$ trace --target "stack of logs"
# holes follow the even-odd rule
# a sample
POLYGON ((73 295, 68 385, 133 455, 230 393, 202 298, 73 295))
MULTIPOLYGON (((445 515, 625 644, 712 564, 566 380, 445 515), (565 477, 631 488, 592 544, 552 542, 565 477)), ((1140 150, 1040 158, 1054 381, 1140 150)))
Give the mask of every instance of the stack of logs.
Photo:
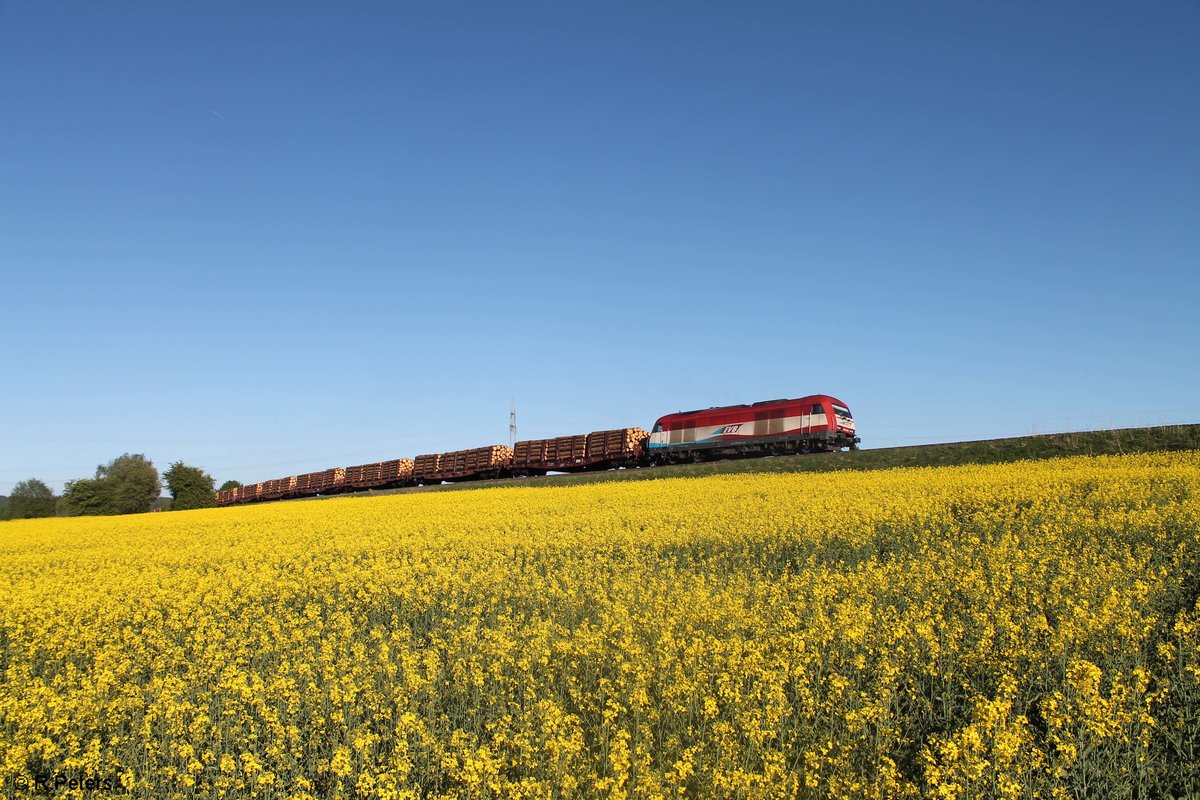
POLYGON ((252 485, 238 487, 232 490, 234 500, 240 502, 248 502, 260 499, 265 495, 261 492, 262 484, 254 484, 252 485))
POLYGON ((514 470, 533 469, 539 469, 546 460, 547 444, 553 440, 543 439, 539 440, 528 440, 515 442, 512 466, 514 470))
POLYGON ((649 433, 639 428, 620 429, 594 432, 589 434, 517 442, 514 449, 512 468, 520 472, 567 471, 603 464, 626 466, 636 464, 644 452, 649 433))
POLYGON ((372 488, 404 484, 412 478, 414 463, 412 459, 395 459, 387 461, 354 466, 345 468, 344 484, 356 488, 372 488))
POLYGON ((587 452, 587 435, 577 435, 556 437, 548 442, 546 456, 547 462, 561 465, 567 467, 581 465, 585 463, 587 452))
POLYGON ((586 463, 590 465, 602 463, 610 463, 622 465, 636 463, 644 454, 649 435, 646 431, 640 428, 625 428, 590 433, 587 437, 587 450, 586 463))
POLYGON ((302 495, 309 495, 332 491, 341 487, 345 483, 346 469, 338 467, 317 472, 302 474, 295 477, 293 490, 302 495))
POLYGON ((413 476, 416 481, 420 482, 437 480, 440 473, 440 465, 443 454, 426 454, 417 456, 414 462, 414 469, 413 476))
POLYGON ((486 447, 468 449, 439 454, 418 456, 414 466, 413 476, 418 482, 427 483, 478 477, 495 477, 508 469, 512 461, 513 449, 504 445, 495 445, 486 447))
POLYGON ((316 489, 313 483, 314 474, 310 473, 296 475, 296 488, 299 493, 304 494, 315 493, 316 489))

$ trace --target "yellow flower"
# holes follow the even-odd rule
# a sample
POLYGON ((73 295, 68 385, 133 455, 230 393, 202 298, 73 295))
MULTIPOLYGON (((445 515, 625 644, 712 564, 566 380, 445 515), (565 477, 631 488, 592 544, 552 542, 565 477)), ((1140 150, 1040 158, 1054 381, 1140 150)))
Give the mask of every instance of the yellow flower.
POLYGON ((36 763, 53 772, 125 775, 135 798, 190 793, 222 797, 564 797, 888 798, 1082 796, 1093 786, 1140 784, 1146 796, 1178 794, 1173 766, 1200 754, 1184 750, 1200 699, 1200 613, 1188 604, 1200 542, 1200 454, 1189 452, 964 467, 813 474, 755 474, 543 488, 521 486, 255 506, 143 516, 19 521, 0 524, 0 784, 9 785, 36 763))

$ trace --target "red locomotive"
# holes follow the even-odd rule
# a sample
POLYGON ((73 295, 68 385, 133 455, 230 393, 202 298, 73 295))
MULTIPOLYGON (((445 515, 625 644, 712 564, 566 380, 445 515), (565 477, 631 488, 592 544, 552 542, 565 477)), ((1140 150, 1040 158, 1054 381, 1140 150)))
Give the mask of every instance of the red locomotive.
POLYGON ((835 451, 844 447, 855 448, 860 440, 856 435, 855 424, 847 405, 828 395, 815 395, 796 399, 785 399, 670 414, 660 418, 652 430, 648 446, 649 462, 658 464, 726 457, 835 451))
POLYGON ((549 471, 577 471, 637 467, 721 458, 797 453, 834 452, 846 447, 855 449, 859 441, 851 413, 845 404, 828 394, 669 414, 658 419, 651 433, 635 427, 550 439, 516 442, 514 448, 495 446, 368 464, 272 480, 216 493, 217 505, 232 504, 450 481, 543 474, 549 471))

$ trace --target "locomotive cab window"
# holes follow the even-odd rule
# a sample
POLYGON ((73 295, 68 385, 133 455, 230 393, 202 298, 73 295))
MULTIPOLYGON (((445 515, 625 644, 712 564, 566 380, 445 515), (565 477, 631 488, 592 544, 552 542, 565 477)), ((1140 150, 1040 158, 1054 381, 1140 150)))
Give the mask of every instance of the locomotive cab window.
POLYGON ((848 419, 852 419, 852 415, 848 409, 844 407, 835 405, 833 406, 836 416, 840 418, 848 419))
POLYGON ((663 431, 663 427, 661 423, 654 425, 652 433, 660 433, 663 431))
POLYGON ((810 414, 824 414, 825 412, 822 404, 813 404, 811 410, 810 414))

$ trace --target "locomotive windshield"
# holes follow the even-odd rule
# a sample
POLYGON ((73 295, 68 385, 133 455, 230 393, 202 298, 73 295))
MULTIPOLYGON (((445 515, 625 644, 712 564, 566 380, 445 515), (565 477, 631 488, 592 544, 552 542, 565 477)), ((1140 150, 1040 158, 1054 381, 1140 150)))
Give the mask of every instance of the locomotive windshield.
POLYGON ((837 418, 852 419, 852 415, 848 409, 842 406, 834 405, 833 407, 837 418))

